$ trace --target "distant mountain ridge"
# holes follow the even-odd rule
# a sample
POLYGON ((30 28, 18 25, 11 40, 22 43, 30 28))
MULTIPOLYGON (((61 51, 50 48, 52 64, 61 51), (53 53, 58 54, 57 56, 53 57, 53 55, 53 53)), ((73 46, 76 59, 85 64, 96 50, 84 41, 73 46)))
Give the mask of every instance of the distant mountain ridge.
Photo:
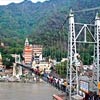
MULTIPOLYGON (((9 38, 12 39, 16 39, 14 40, 25 38, 26 36, 30 36, 33 40, 34 43, 38 41, 38 43, 42 41, 39 40, 39 38, 44 39, 46 39, 46 41, 44 40, 43 44, 46 42, 51 42, 49 41, 48 40, 48 33, 51 38, 52 38, 53 34, 55 36, 59 30, 59 29, 61 26, 61 25, 65 19, 65 16, 68 15, 69 9, 71 8, 74 10, 80 10, 82 9, 95 7, 100 6, 100 1, 98 0, 94 1, 96 0, 52 0, 46 1, 42 3, 41 2, 35 3, 32 2, 28 0, 26 0, 20 3, 14 4, 16 3, 12 3, 6 6, 0 6, 0 39, 2 40, 6 40, 4 41, 9 42, 9 38), (51 35, 52 34, 52 37, 51 35)), ((85 20, 88 20, 88 22, 91 22, 92 19, 95 14, 95 12, 91 12, 87 13, 88 12, 80 14, 79 14, 76 20, 80 21, 85 22, 85 20), (83 17, 81 16, 84 15, 83 17), (86 13, 86 17, 85 15, 86 13)))

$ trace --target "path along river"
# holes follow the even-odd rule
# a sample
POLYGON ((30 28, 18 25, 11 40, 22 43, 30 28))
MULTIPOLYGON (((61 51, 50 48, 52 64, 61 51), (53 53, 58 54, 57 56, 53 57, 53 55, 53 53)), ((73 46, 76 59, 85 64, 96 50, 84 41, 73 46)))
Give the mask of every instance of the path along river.
POLYGON ((46 82, 40 83, 5 83, 1 82, 0 85, 0 100, 53 100, 52 95, 55 94, 59 94, 60 92, 49 84, 45 83, 46 82))

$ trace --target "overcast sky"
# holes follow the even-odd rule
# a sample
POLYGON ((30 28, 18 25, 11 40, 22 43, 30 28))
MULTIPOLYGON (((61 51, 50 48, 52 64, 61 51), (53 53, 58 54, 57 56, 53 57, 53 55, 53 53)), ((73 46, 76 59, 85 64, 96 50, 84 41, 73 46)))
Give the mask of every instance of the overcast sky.
MULTIPOLYGON (((25 0, 0 0, 0 5, 6 5, 13 2, 18 3, 23 1, 25 0)), ((35 3, 39 1, 44 2, 42 1, 47 1, 45 0, 30 0, 35 3)))

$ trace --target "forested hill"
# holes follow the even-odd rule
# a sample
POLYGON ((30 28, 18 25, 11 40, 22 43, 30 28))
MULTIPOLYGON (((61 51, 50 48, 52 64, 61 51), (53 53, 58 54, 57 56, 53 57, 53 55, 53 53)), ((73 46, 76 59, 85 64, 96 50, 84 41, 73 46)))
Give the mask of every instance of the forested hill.
MULTIPOLYGON (((74 10, 79 10, 87 8, 95 7, 100 6, 100 0, 51 0, 41 3, 42 2, 34 3, 30 2, 32 1, 26 0, 25 1, 17 4, 13 3, 10 4, 5 6, 0 6, 0 40, 5 42, 8 45, 14 45, 15 41, 21 44, 23 44, 23 39, 27 36, 31 37, 31 42, 38 43, 47 44, 47 46, 50 42, 50 38, 51 39, 56 41, 58 39, 59 41, 59 37, 61 38, 60 34, 58 33, 61 27, 61 26, 65 19, 68 14, 70 8, 72 8, 74 10), (12 42, 9 41, 12 39, 12 42)), ((91 12, 85 13, 83 13, 84 16, 81 14, 78 14, 77 19, 76 17, 77 21, 87 22, 85 21, 91 22, 91 20, 93 20, 95 13, 95 11, 91 12), (86 13, 86 17, 85 15, 86 13)), ((64 27, 64 29, 62 33, 65 33, 61 36, 65 37, 67 36, 66 27, 64 27)))
MULTIPOLYGON (((26 0, 24 1, 16 4, 14 3, 4 6, 0 6, 0 42, 4 42, 5 46, 4 47, 0 46, 0 51, 3 55, 4 62, 6 62, 6 58, 8 57, 9 58, 8 54, 13 53, 20 53, 22 54, 24 43, 26 37, 29 37, 31 43, 34 43, 41 44, 44 46, 45 46, 43 53, 43 55, 48 56, 52 58, 57 58, 55 59, 61 60, 62 57, 66 57, 67 49, 67 42, 68 30, 67 25, 68 27, 68 20, 66 23, 62 28, 62 26, 69 12, 70 8, 71 8, 75 11, 84 9, 89 8, 97 7, 100 6, 100 0, 50 0, 42 3, 40 2, 36 3, 32 3, 30 0, 26 0)), ((97 11, 89 11, 91 12, 75 13, 75 21, 80 22, 87 22, 89 23, 94 22, 94 18, 97 11)), ((87 54, 89 51, 88 49, 88 52, 86 51, 87 54)))

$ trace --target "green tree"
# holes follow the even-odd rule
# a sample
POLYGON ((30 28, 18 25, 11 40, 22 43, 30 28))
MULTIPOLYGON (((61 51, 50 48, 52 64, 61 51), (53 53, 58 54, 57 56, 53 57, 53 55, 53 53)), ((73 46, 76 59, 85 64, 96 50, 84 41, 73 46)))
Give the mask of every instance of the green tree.
POLYGON ((10 54, 7 54, 2 56, 3 58, 3 65, 7 66, 6 67, 6 68, 10 68, 13 64, 14 63, 14 59, 10 54))
POLYGON ((67 61, 65 61, 60 63, 56 65, 55 64, 56 71, 60 76, 65 78, 67 74, 67 61))

